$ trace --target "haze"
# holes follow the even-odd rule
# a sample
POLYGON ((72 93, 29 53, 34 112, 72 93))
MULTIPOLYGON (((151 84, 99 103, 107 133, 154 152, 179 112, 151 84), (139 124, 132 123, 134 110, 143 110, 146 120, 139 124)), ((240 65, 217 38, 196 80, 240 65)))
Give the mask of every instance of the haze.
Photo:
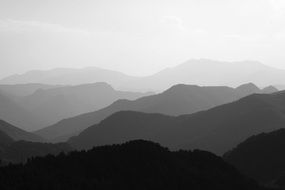
POLYGON ((204 58, 225 61, 255 60, 260 61, 267 65, 285 69, 285 57, 283 52, 285 37, 284 33, 285 29, 284 23, 285 19, 285 2, 281 0, 177 0, 123 0, 119 1, 113 0, 88 0, 84 1, 74 0, 51 0, 47 1, 39 0, 14 1, 6 0, 0 0, 0 62, 1 66, 0 77, 4 77, 15 73, 20 73, 34 69, 49 69, 57 67, 80 67, 95 66, 120 71, 132 75, 149 75, 168 67, 177 65, 189 59, 204 58))

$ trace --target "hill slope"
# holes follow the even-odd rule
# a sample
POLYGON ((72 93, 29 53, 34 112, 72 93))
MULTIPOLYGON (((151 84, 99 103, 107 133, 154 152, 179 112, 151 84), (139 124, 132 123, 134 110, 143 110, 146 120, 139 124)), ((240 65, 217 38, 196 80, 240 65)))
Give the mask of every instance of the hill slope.
POLYGON ((73 135, 85 129, 90 126, 98 123, 112 114, 119 111, 128 110, 152 113, 159 113, 176 116, 178 115, 195 113, 196 112, 209 109, 219 105, 235 101, 242 97, 255 93, 262 93, 265 91, 260 89, 253 84, 245 84, 236 89, 227 87, 201 87, 193 85, 178 85, 174 86, 160 94, 144 97, 134 101, 120 100, 103 109, 93 112, 77 116, 76 117, 63 120, 56 124, 43 129, 36 132, 36 134, 48 139, 56 141, 64 140, 73 135))
POLYGON ((38 90, 41 89, 45 90, 46 89, 50 89, 55 88, 60 86, 58 85, 54 85, 36 84, 24 84, 6 85, 2 84, 1 86, 0 84, 0 91, 6 94, 7 95, 17 97, 27 96, 32 94, 38 90))
POLYGON ((0 131, 4 132, 6 134, 11 138, 16 141, 21 140, 36 142, 39 142, 44 140, 40 137, 32 133, 28 132, 25 131, 6 122, 2 120, 0 120, 0 131))
POLYGON ((284 182, 284 178, 285 166, 284 162, 285 158, 285 129, 281 129, 268 133, 263 133, 249 138, 245 141, 241 143, 235 148, 224 155, 225 160, 230 163, 237 167, 241 172, 263 183, 271 184, 278 179, 283 179, 283 187, 285 187, 284 182))
POLYGON ((39 117, 37 117, 17 103, 14 99, 9 97, 8 95, 4 95, 4 93, 0 91, 0 118, 12 124, 13 125, 18 126, 22 129, 27 130, 33 130, 35 126, 37 126, 41 124, 46 119, 39 117))
POLYGON ((171 152, 155 143, 143 141, 133 141, 121 145, 117 145, 102 147, 98 147, 86 152, 73 152, 67 155, 49 156, 42 158, 37 158, 30 160, 27 164, 11 166, 0 168, 0 189, 27 189, 31 190, 36 189, 67 189, 71 190, 76 189, 130 189, 134 190, 139 189, 171 189, 228 190, 228 189, 235 190, 257 190, 262 188, 258 187, 254 182, 239 174, 234 168, 227 164, 220 158, 210 153, 198 150, 194 151, 189 151, 171 152))

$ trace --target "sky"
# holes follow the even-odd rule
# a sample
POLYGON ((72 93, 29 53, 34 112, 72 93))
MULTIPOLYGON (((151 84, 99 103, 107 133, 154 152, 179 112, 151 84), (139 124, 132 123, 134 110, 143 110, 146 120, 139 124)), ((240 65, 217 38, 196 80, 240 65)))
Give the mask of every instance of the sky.
POLYGON ((228 61, 255 60, 260 61, 267 65, 285 69, 285 0, 279 0, 47 0, 0 0, 0 77, 36 69, 48 69, 62 67, 83 68, 81 67, 95 66, 120 71, 128 74, 141 76, 155 73, 167 67, 172 67, 190 59, 197 59, 201 58, 228 61))

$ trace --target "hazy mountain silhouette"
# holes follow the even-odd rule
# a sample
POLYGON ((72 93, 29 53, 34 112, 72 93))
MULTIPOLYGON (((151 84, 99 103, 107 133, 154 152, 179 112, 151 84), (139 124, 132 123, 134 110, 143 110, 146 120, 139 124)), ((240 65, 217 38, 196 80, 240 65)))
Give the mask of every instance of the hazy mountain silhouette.
POLYGON ((38 90, 41 89, 49 89, 59 87, 59 85, 54 85, 36 84, 16 84, 14 85, 0 85, 0 91, 10 97, 13 96, 11 97, 27 96, 32 94, 38 90))
POLYGON ((283 128, 285 124, 284 110, 285 92, 270 94, 254 94, 239 100, 235 102, 216 107, 209 110, 196 113, 189 115, 174 117, 156 114, 148 114, 144 113, 127 111, 115 113, 98 124, 90 127, 85 130, 78 136, 73 137, 69 141, 74 147, 81 148, 90 148, 93 146, 117 143, 138 138, 156 141, 170 148, 197 148, 207 150, 219 154, 221 154, 235 146, 250 136, 258 133, 271 131, 275 129, 283 128))
POLYGON ((260 90, 256 85, 252 83, 247 83, 249 84, 244 84, 237 87, 236 90, 241 94, 245 95, 249 95, 251 94, 260 92, 260 90))
POLYGON ((35 133, 47 139, 50 139, 56 142, 65 140, 69 137, 76 134, 90 126, 100 122, 101 121, 112 114, 118 111, 128 110, 145 112, 150 113, 159 113, 176 116, 184 114, 189 114, 200 111, 209 109, 219 105, 235 101, 242 97, 255 93, 263 93, 265 90, 261 90, 253 84, 249 83, 241 86, 236 89, 227 87, 201 87, 194 85, 176 85, 160 94, 140 98, 134 101, 120 100, 103 109, 93 112, 77 116, 73 118, 63 120, 56 124, 38 131, 35 133))
MULTIPOLYGON (((235 148, 224 155, 225 160, 230 163, 237 167, 241 172, 257 180, 262 183, 273 184, 276 179, 284 179, 285 165, 284 161, 285 159, 285 129, 282 129, 268 133, 263 133, 249 138, 245 141, 241 143, 235 148)), ((285 186, 283 180, 283 189, 285 186)))
POLYGON ((166 69, 162 71, 151 76, 142 78, 134 81, 128 84, 130 89, 133 86, 140 86, 141 88, 160 89, 164 89, 170 86, 181 83, 186 84, 192 84, 212 86, 216 86, 218 85, 235 87, 245 83, 253 83, 259 86, 268 86, 274 84, 284 84, 285 78, 285 70, 276 69, 262 64, 262 63, 254 61, 230 62, 226 62, 210 60, 206 59, 193 59, 179 65, 175 67, 166 69))
POLYGON ((226 62, 203 59, 192 59, 175 67, 166 69, 153 75, 144 77, 136 77, 128 76, 124 74, 104 69, 95 68, 73 69, 57 69, 45 71, 31 71, 21 75, 15 75, 2 79, 0 83, 5 84, 41 83, 48 84, 70 84, 75 85, 87 83, 102 82, 106 82, 118 89, 137 90, 163 91, 171 86, 178 84, 193 84, 211 86, 228 86, 235 87, 245 83, 251 82, 260 86, 268 86, 274 84, 284 85, 285 77, 285 70, 273 68, 254 61, 230 62, 226 62))
POLYGON ((98 110, 109 105, 115 101, 119 99, 128 99, 133 100, 139 98, 143 96, 149 95, 152 93, 139 93, 123 91, 118 91, 114 89, 106 83, 95 83, 93 84, 87 84, 75 86, 67 86, 43 90, 43 89, 37 91, 31 95, 19 99, 18 103, 24 108, 40 118, 45 118, 45 122, 41 123, 41 125, 34 126, 34 130, 51 125, 63 119, 73 117, 85 113, 98 110))
POLYGON ((39 126, 45 121, 45 117, 37 117, 17 103, 14 98, 10 98, 8 95, 4 95, 4 93, 0 92, 0 118, 22 129, 27 130, 33 130, 35 126, 39 126))
MULTIPOLYGON (((27 132, 6 122, 2 120, 0 120, 0 131, 4 133, 10 137, 8 138, 12 138, 15 141, 23 140, 28 141, 33 141, 37 142, 42 141, 44 140, 40 137, 32 133, 27 132)), ((4 136, 6 135, 3 135, 2 139, 7 139, 7 137, 5 138, 4 136)))
POLYGON ((59 84, 66 85, 77 85, 89 83, 101 82, 105 82, 117 88, 123 84, 133 80, 137 77, 129 76, 119 72, 103 69, 95 67, 88 67, 90 68, 77 69, 61 68, 50 70, 44 71, 38 70, 30 71, 26 73, 20 75, 16 75, 10 76, 5 78, 0 81, 1 84, 19 84, 32 83, 51 84, 55 85, 59 84))
POLYGON ((262 91, 264 94, 269 94, 274 93, 279 91, 277 88, 271 85, 270 86, 263 88, 262 91))
POLYGON ((43 158, 35 158, 31 159, 24 165, 11 165, 0 168, 0 189, 27 189, 31 190, 46 189, 64 189, 73 190, 83 189, 87 190, 92 189, 126 189, 137 190, 146 189, 150 190, 159 189, 172 189, 219 190, 258 190, 265 189, 260 187, 252 180, 248 179, 242 175, 234 168, 225 162, 220 158, 208 152, 196 150, 194 151, 187 151, 171 152, 155 143, 138 140, 119 145, 115 145, 95 148, 89 151, 73 152, 67 155, 61 154, 57 156, 47 156, 43 158))
POLYGON ((274 85, 277 89, 281 90, 285 90, 285 85, 283 84, 280 85, 276 84, 278 85, 274 85))

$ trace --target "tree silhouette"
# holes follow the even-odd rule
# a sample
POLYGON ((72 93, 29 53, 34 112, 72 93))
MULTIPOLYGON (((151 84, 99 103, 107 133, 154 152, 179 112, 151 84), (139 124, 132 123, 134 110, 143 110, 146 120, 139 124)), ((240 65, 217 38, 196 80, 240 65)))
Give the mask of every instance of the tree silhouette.
POLYGON ((42 158, 38 157, 29 159, 26 164, 9 165, 5 167, 0 168, 0 188, 12 190, 18 189, 25 190, 53 190, 66 189, 70 190, 93 189, 125 189, 149 190, 160 189, 172 189, 217 190, 262 190, 254 181, 250 180, 238 173, 236 169, 224 162, 222 158, 216 156, 211 153, 197 150, 193 151, 185 151, 171 152, 167 149, 162 147, 158 144, 147 141, 137 140, 120 145, 116 145, 97 147, 88 151, 72 152, 67 154, 63 153, 56 156, 50 155, 42 158))

